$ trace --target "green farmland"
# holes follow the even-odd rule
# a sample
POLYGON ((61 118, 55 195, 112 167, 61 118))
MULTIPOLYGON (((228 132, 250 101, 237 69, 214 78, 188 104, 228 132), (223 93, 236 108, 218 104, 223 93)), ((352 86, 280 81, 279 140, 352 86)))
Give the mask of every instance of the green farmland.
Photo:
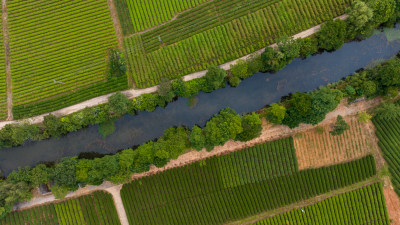
POLYGON ((236 152, 229 155, 213 157, 201 162, 173 169, 151 176, 136 180, 123 186, 121 195, 130 224, 222 224, 229 221, 241 219, 258 213, 274 209, 333 190, 353 184, 366 179, 376 174, 375 162, 372 156, 368 156, 362 159, 343 164, 301 171, 297 171, 297 162, 292 139, 284 139, 236 152))
POLYGON ((400 195, 400 150, 399 152, 400 144, 400 118, 399 117, 389 120, 385 120, 376 118, 372 119, 376 128, 376 134, 379 139, 379 146, 383 152, 384 157, 389 166, 389 170, 391 175, 391 180, 394 188, 397 194, 400 195))
POLYGON ((211 65, 218 65, 233 60, 261 49, 273 43, 280 37, 284 35, 293 35, 335 17, 344 14, 345 9, 353 0, 253 0, 249 1, 235 0, 215 0, 200 5, 179 15, 177 19, 146 32, 125 38, 124 43, 128 60, 129 68, 137 87, 143 88, 159 84, 163 77, 172 79, 198 71, 205 70, 211 65))
POLYGON ((116 5, 121 23, 122 28, 125 35, 130 34, 151 28, 155 26, 159 25, 172 19, 176 15, 181 12, 188 9, 192 8, 210 0, 141 0, 114 0, 116 5))
POLYGON ((1 23, 0 26, 0 119, 6 119, 7 117, 7 87, 6 80, 5 61, 5 50, 3 40, 3 28, 1 23))
POLYGON ((322 224, 326 225, 341 224, 350 224, 354 225, 371 224, 389 225, 390 223, 382 190, 382 183, 377 183, 357 190, 336 196, 306 207, 297 209, 258 222, 254 225, 285 225, 289 224, 304 225, 318 225, 322 224))
POLYGON ((54 204, 48 204, 20 211, 16 211, 7 215, 4 219, 0 220, 0 225, 13 225, 36 224, 48 224, 71 225, 83 224, 90 225, 121 225, 114 205, 114 203, 111 195, 107 193, 98 191, 91 194, 80 197, 76 199, 72 199, 54 204))
POLYGON ((46 0, 7 0, 9 30, 11 71, 12 77, 14 114, 16 118, 20 118, 19 114, 22 110, 26 116, 31 116, 25 112, 34 109, 33 115, 50 111, 83 101, 91 97, 107 93, 116 89, 126 88, 126 84, 116 88, 106 80, 107 58, 109 48, 116 48, 118 45, 107 1, 90 0, 86 1, 46 0), (92 90, 95 85, 96 92, 92 90), (79 93, 84 90, 84 94, 79 93))

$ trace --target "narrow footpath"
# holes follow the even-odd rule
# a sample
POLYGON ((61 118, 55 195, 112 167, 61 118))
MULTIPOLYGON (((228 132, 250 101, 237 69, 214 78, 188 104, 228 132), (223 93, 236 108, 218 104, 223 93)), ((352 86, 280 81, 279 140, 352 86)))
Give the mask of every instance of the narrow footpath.
MULTIPOLYGON (((111 93, 109 94, 90 99, 81 103, 74 105, 58 110, 51 112, 54 116, 63 116, 82 110, 87 107, 93 107, 98 105, 103 104, 108 102, 108 98, 115 93, 111 93)), ((158 86, 154 86, 149 88, 143 89, 132 89, 121 92, 131 99, 139 96, 146 93, 153 93, 157 91, 158 86)), ((6 125, 20 122, 21 121, 12 120, 12 104, 11 89, 8 93, 9 101, 9 121, 4 121, 0 122, 0 129, 6 125)), ((313 35, 321 28, 321 24, 314 27, 297 34, 292 37, 297 38, 304 38, 313 35)), ((261 54, 265 49, 264 47, 263 49, 248 55, 236 60, 220 65, 221 68, 228 70, 230 66, 236 64, 238 60, 242 59, 245 60, 251 56, 255 54, 261 54)), ((183 77, 185 81, 189 81, 195 79, 205 76, 207 70, 203 70, 205 71, 201 71, 187 75, 183 77)), ((47 113, 37 116, 24 120, 34 124, 43 122, 43 117, 50 114, 50 113, 47 113)), ((341 16, 334 19, 339 19, 344 20, 348 17, 346 14, 341 16)), ((10 79, 10 85, 6 85, 11 88, 11 76, 6 77, 10 79)), ((276 47, 276 43, 270 46, 272 47, 276 47)), ((5 4, 5 0, 2 0, 3 4, 5 4)), ((4 11, 3 16, 4 18, 4 11)))

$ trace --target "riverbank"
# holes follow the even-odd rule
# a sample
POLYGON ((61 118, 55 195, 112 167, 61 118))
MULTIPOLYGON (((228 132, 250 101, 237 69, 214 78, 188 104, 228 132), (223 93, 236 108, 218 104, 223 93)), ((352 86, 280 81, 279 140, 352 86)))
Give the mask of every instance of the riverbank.
MULTIPOLYGON (((28 118, 21 120, 16 120, 0 121, 0 129, 9 124, 13 124, 21 122, 28 122, 34 124, 42 123, 45 116, 52 114, 59 117, 71 114, 82 110, 87 107, 92 107, 103 104, 107 103, 110 96, 115 93, 111 93, 106 95, 105 95, 94 98, 75 105, 70 106, 62 109, 30 118, 28 118)), ((152 93, 156 92, 159 86, 154 86, 149 88, 143 89, 132 89, 121 92, 125 95, 130 99, 136 98, 143 94, 152 93)), ((239 60, 246 60, 254 54, 259 55, 264 52, 265 48, 258 51, 240 58, 236 60, 220 65, 220 68, 227 70, 229 70, 231 65, 235 65, 239 60)), ((309 37, 321 29, 321 24, 304 31, 297 34, 292 37, 295 39, 309 37)), ((184 81, 188 81, 200 78, 204 76, 207 72, 206 69, 205 71, 201 71, 184 76, 184 81)), ((343 15, 334 19, 339 19, 343 20, 347 19, 348 15, 343 15)), ((270 46, 272 47, 276 47, 276 43, 270 46)))
MULTIPOLYGON (((229 141, 224 145, 216 147, 210 152, 208 152, 204 149, 199 152, 192 150, 180 156, 176 160, 172 160, 163 167, 159 168, 152 166, 148 172, 131 175, 132 180, 151 175, 170 169, 183 166, 192 163, 203 160, 210 157, 226 154, 256 145, 261 143, 295 135, 309 130, 316 127, 308 124, 302 124, 298 127, 294 129, 291 129, 286 126, 280 125, 274 126, 263 119, 263 125, 262 134, 257 138, 247 142, 229 141)), ((342 100, 341 104, 333 111, 327 114, 325 119, 319 124, 317 126, 333 124, 339 114, 344 117, 348 117, 356 115, 360 112, 368 110, 377 106, 382 102, 382 98, 378 97, 370 100, 354 103, 350 105, 347 103, 347 99, 342 100)), ((122 185, 115 185, 109 182, 104 182, 102 185, 98 186, 89 185, 74 192, 69 193, 66 198, 74 198, 99 190, 107 191, 110 189, 119 187, 122 185)), ((61 200, 56 200, 52 194, 44 196, 37 196, 30 201, 16 204, 13 209, 16 210, 20 210, 48 203, 55 202, 61 200)))

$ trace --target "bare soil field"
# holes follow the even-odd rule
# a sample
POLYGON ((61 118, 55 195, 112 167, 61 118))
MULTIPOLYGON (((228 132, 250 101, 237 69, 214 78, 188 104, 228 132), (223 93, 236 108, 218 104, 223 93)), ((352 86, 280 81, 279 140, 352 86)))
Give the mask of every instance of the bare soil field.
POLYGON ((316 168, 333 164, 336 164, 356 159, 372 153, 376 150, 376 145, 373 143, 374 139, 372 135, 368 130, 370 129, 369 125, 358 121, 357 115, 345 119, 350 126, 350 129, 346 131, 343 135, 333 136, 330 132, 332 129, 333 124, 325 124, 305 132, 296 134, 294 137, 294 141, 299 167, 300 170, 310 168, 316 168))
POLYGON ((389 217, 389 218, 392 222, 391 225, 400 225, 400 202, 399 198, 394 191, 393 187, 392 186, 388 181, 390 180, 385 180, 385 186, 383 189, 385 199, 388 211, 389 217))

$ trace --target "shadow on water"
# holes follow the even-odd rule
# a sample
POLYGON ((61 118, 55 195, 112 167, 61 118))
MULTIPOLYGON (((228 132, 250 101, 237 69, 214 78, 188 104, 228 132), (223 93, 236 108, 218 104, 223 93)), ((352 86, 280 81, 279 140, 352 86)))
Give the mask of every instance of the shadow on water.
MULTIPOLYGON (((107 154, 114 153, 121 149, 129 148, 154 139, 160 137, 165 129, 174 126, 182 126, 191 127, 196 124, 204 126, 207 120, 224 108, 230 107, 241 114, 258 110, 268 104, 279 101, 281 97, 297 91, 306 92, 336 81, 360 69, 383 59, 388 59, 396 55, 400 48, 400 30, 394 29, 388 29, 383 32, 379 32, 365 41, 347 43, 340 49, 331 53, 326 52, 304 60, 296 59, 284 69, 274 74, 259 73, 245 80, 236 88, 228 87, 217 90, 209 94, 201 93, 195 99, 189 100, 194 104, 188 104, 188 98, 181 98, 174 102, 168 104, 166 108, 158 108, 153 112, 140 112, 137 116, 126 115, 115 122, 115 132, 103 139, 102 135, 98 133, 98 127, 94 126, 72 133, 58 139, 52 139, 35 142, 28 142, 23 146, 0 150, 0 169, 6 174, 19 166, 34 165, 40 162, 55 161, 67 156, 76 156, 83 152, 93 152, 101 154, 107 154)), ((86 157, 97 157, 89 153, 86 157)))

